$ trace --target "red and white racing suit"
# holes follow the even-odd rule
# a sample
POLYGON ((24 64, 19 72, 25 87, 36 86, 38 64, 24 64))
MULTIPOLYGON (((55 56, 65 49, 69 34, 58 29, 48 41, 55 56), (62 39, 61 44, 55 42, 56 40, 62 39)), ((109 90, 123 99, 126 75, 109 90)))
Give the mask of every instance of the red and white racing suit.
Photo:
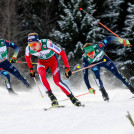
POLYGON ((69 64, 65 52, 51 42, 50 40, 46 39, 41 39, 40 42, 42 46, 42 49, 38 52, 33 51, 31 47, 27 46, 26 49, 25 56, 29 69, 33 68, 32 66, 31 59, 31 55, 37 56, 39 58, 38 62, 38 66, 37 67, 39 75, 41 82, 42 83, 45 90, 47 92, 51 90, 51 88, 46 78, 46 73, 48 68, 50 68, 52 72, 53 76, 53 79, 56 85, 60 87, 62 90, 67 96, 71 94, 71 92, 67 85, 63 83, 60 77, 60 70, 58 61, 57 56, 57 54, 61 56, 64 63, 65 67, 69 67, 69 64))

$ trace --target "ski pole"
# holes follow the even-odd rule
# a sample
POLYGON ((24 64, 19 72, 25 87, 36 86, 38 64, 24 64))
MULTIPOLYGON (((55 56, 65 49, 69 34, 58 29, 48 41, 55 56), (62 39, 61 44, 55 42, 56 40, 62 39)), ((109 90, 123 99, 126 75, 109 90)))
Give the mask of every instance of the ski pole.
POLYGON ((34 76, 34 80, 37 87, 42 97, 43 99, 44 97, 41 91, 39 86, 38 85, 35 77, 34 76))
MULTIPOLYGON (((90 93, 83 93, 85 94, 81 94, 74 97, 79 97, 90 93)), ((69 98, 65 99, 64 99, 58 102, 62 102, 68 100, 69 100, 69 98)))
POLYGON ((90 65, 84 68, 82 68, 78 70, 72 72, 72 74, 73 74, 80 71, 84 70, 88 68, 90 68, 94 66, 103 62, 106 62, 106 59, 104 59, 104 60, 95 64, 90 65))
MULTIPOLYGON (((28 62, 16 61, 16 63, 26 63, 28 62)), ((33 63, 31 64, 39 64, 37 63, 31 62, 33 63)))
MULTIPOLYGON (((103 24, 100 22, 90 14, 81 8, 79 9, 81 10, 87 14, 98 22, 101 26, 105 28, 114 35, 120 39, 123 39, 121 37, 116 34, 103 24)), ((132 46, 131 43, 130 46, 132 46)))

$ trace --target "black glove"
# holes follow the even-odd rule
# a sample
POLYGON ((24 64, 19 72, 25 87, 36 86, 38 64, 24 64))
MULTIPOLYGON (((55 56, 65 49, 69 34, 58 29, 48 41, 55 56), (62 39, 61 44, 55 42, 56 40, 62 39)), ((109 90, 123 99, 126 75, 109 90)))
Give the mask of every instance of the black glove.
POLYGON ((31 77, 35 77, 35 71, 32 67, 30 70, 30 75, 31 77))
POLYGON ((17 58, 16 57, 12 57, 10 61, 10 63, 16 63, 17 58))
POLYGON ((72 73, 69 67, 67 68, 65 68, 65 74, 68 79, 72 74, 72 73))

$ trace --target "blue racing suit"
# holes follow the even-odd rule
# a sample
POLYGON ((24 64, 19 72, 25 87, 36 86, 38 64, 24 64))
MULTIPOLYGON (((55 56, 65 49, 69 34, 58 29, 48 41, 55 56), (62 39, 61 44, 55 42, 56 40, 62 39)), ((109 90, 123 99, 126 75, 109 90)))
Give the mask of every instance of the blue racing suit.
MULTIPOLYGON (((115 65, 111 59, 104 53, 104 47, 108 45, 111 41, 118 41, 118 38, 113 36, 110 36, 105 39, 99 44, 94 44, 97 46, 95 46, 96 48, 95 55, 94 59, 90 59, 84 52, 83 59, 83 66, 84 68, 92 64, 98 63, 101 62, 101 63, 96 65, 91 68, 91 69, 94 73, 96 78, 96 82, 98 86, 100 89, 104 88, 103 83, 100 77, 100 68, 103 67, 107 69, 111 72, 119 79, 129 88, 130 88, 130 82, 123 76, 121 74, 117 69, 115 65), (102 54, 100 60, 99 57, 100 53, 102 54), (106 62, 103 62, 105 58, 106 62), (96 54, 98 51, 98 55, 96 54), (94 61, 96 62, 93 62, 94 61)), ((91 86, 89 82, 88 75, 88 68, 84 70, 83 69, 84 76, 84 80, 86 85, 88 89, 92 87, 91 86)))
POLYGON ((8 72, 12 74, 17 78, 23 82, 26 86, 29 86, 29 83, 27 81, 20 73, 17 69, 17 68, 14 67, 7 59, 7 47, 10 47, 14 49, 15 50, 14 53, 13 57, 17 57, 19 51, 19 47, 13 43, 10 42, 6 40, 0 39, 0 76, 2 76, 5 80, 6 86, 8 88, 6 89, 11 88, 10 79, 10 74, 9 76, 8 72))

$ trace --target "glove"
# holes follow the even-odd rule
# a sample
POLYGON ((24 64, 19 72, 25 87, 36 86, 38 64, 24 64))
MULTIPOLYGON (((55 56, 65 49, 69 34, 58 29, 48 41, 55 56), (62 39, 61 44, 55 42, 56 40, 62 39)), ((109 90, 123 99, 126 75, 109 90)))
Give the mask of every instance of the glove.
POLYGON ((123 42, 124 46, 131 46, 129 40, 126 39, 126 41, 124 38, 123 42))
POLYGON ((10 61, 10 63, 16 63, 17 58, 16 57, 12 57, 10 61))
POLYGON ((35 77, 35 69, 34 71, 32 67, 30 70, 30 75, 31 77, 35 77))
POLYGON ((121 43, 125 45, 123 46, 131 46, 130 42, 128 41, 130 40, 124 39, 119 39, 120 44, 121 43))
POLYGON ((95 90, 93 88, 89 88, 88 90, 90 94, 95 94, 95 90))
POLYGON ((72 73, 69 67, 65 68, 65 74, 68 79, 72 74, 72 73))

